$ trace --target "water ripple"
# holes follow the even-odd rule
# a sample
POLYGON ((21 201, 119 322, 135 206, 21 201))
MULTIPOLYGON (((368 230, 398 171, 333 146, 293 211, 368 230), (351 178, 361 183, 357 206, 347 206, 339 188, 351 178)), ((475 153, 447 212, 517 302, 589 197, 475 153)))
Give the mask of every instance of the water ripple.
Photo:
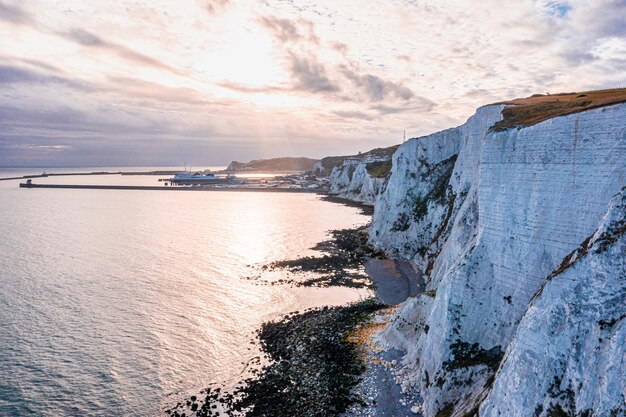
POLYGON ((252 274, 249 265, 308 254, 311 245, 324 238, 324 230, 362 224, 367 220, 353 209, 321 201, 312 195, 252 193, 183 193, 82 190, 19 190, 14 182, 0 183, 0 346, 0 416, 156 415, 166 406, 214 381, 237 381, 253 351, 248 351, 250 337, 262 322, 292 311, 326 303, 338 303, 361 296, 358 292, 333 289, 306 290, 256 285, 240 278, 252 274))

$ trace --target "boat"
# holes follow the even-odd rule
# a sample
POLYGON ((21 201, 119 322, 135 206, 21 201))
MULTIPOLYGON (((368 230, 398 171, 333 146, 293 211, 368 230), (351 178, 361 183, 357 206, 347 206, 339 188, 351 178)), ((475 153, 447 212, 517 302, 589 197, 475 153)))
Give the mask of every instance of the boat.
POLYGON ((225 177, 219 177, 207 170, 208 171, 197 172, 185 171, 175 174, 175 176, 167 180, 172 184, 181 185, 199 185, 220 184, 233 183, 236 177, 232 175, 229 175, 225 177))

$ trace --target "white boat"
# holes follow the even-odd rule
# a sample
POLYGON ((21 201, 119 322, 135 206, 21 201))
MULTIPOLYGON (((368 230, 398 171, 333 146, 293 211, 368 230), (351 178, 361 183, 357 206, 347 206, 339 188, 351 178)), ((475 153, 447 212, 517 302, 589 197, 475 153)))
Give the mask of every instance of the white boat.
POLYGON ((216 184, 231 183, 236 178, 231 175, 224 177, 219 177, 207 170, 208 171, 197 172, 185 171, 178 173, 173 177, 168 180, 172 184, 195 185, 200 184, 216 184))

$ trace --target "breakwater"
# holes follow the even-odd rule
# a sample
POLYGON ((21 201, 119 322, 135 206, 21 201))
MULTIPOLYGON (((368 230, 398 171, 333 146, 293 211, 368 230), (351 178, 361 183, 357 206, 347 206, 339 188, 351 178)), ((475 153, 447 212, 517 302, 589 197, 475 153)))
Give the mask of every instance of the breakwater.
POLYGON ((301 193, 310 193, 325 194, 325 192, 319 189, 297 188, 281 188, 259 187, 192 187, 162 186, 146 186, 124 185, 106 185, 60 184, 47 184, 19 183, 20 188, 37 188, 60 189, 87 189, 110 190, 142 190, 175 191, 225 191, 248 192, 266 192, 301 193))
POLYGON ((26 179, 43 178, 55 176, 86 176, 109 175, 122 175, 126 176, 141 175, 174 175, 179 171, 94 171, 92 172, 82 172, 50 173, 35 174, 29 175, 9 177, 0 178, 0 181, 17 180, 26 179))

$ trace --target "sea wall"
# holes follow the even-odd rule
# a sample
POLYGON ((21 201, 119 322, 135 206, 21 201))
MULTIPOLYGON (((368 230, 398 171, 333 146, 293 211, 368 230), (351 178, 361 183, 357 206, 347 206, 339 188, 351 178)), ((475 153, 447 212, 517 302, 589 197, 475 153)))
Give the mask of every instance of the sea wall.
POLYGON ((427 283, 427 292, 402 304, 395 319, 382 336, 383 343, 406 351, 401 370, 405 384, 414 387, 426 417, 475 415, 480 406, 481 415, 528 415, 529 409, 543 417, 558 407, 580 416, 589 408, 598 416, 624 402, 624 376, 623 341, 625 304, 606 301, 623 294, 624 271, 623 256, 618 256, 624 238, 612 239, 602 254, 592 252, 567 271, 553 275, 568 255, 597 230, 608 227, 606 216, 620 217, 615 208, 607 215, 610 200, 626 185, 626 104, 619 104, 554 118, 534 125, 493 132, 489 128, 501 118, 502 104, 480 108, 463 126, 406 142, 394 153, 391 174, 376 198, 370 242, 396 256, 414 260, 423 270, 427 283), (594 290, 581 288, 588 279, 595 284, 594 290), (594 306, 593 312, 579 311, 585 306, 594 306), (546 355, 538 361, 532 353, 546 355), (591 401, 600 392, 600 400, 591 401))

